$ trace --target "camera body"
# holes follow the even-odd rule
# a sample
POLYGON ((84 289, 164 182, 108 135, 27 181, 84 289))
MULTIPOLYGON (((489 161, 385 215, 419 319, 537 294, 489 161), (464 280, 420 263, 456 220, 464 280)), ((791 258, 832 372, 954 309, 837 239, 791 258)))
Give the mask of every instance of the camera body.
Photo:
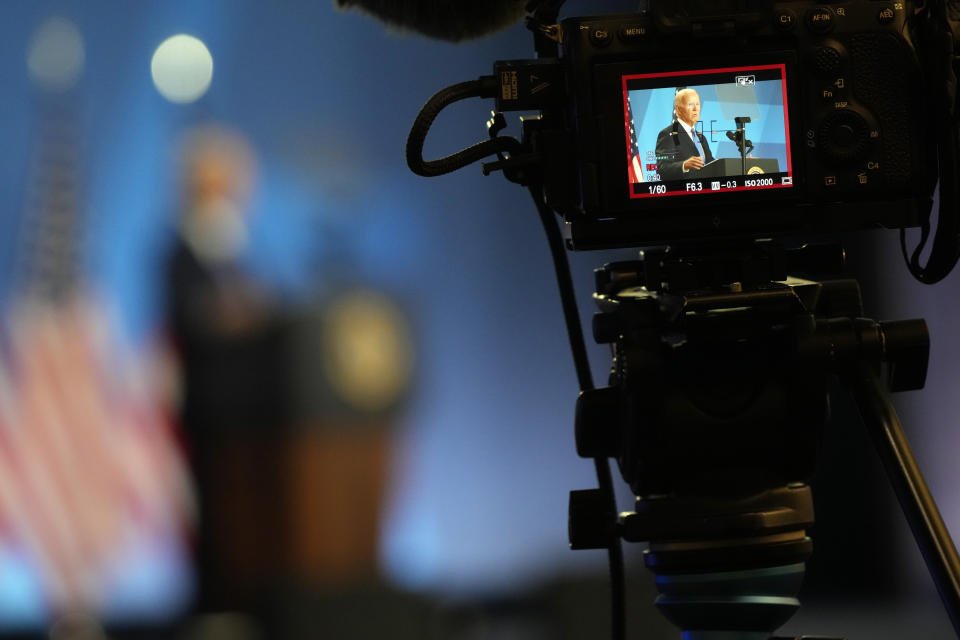
MULTIPOLYGON (((909 1, 848 0, 827 5, 802 2, 654 2, 647 13, 573 18, 561 22, 562 44, 555 77, 566 91, 549 86, 540 99, 541 116, 528 130, 543 159, 546 203, 565 215, 573 248, 584 249, 777 234, 913 226, 928 212, 936 175, 936 134, 928 124, 923 69, 910 35, 912 7, 909 1), (691 134, 673 103, 680 88, 699 105, 691 134), (702 167, 680 169, 686 158, 699 155, 702 167)), ((550 80, 545 64, 497 63, 502 85, 505 70, 528 69, 519 82, 521 97, 550 80)), ((499 109, 518 108, 501 98, 499 109)))

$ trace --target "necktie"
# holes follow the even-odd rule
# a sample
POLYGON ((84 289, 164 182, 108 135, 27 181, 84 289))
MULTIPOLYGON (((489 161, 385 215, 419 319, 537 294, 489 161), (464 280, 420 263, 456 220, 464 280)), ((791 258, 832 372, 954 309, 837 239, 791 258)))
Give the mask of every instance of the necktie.
POLYGON ((699 155, 705 160, 705 155, 698 135, 695 129, 691 129, 691 132, 695 146, 699 155))

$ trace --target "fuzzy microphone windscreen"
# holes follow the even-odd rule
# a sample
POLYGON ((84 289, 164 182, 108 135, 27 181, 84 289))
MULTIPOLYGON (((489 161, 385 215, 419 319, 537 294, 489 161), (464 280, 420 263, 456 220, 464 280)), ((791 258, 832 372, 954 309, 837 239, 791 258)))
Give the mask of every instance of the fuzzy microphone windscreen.
POLYGON ((358 9, 372 15, 394 28, 413 31, 429 37, 455 42, 484 36, 519 22, 524 16, 526 0, 488 0, 481 2, 471 2, 467 0, 335 0, 337 8, 358 9))

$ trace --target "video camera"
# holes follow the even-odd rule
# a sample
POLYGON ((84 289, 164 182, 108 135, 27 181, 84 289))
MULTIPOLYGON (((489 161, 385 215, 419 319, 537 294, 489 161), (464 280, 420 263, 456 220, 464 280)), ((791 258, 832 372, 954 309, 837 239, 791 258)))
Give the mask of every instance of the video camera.
POLYGON ((926 83, 938 81, 915 44, 914 2, 863 0, 831 4, 800 2, 653 2, 649 13, 566 19, 553 35, 560 43, 558 59, 497 61, 497 111, 540 109, 542 118, 525 121, 525 138, 542 154, 546 204, 560 212, 569 224, 573 247, 584 249, 781 232, 850 230, 878 226, 893 228, 918 226, 929 212, 938 170, 936 136, 950 137, 950 130, 934 131, 926 83), (703 106, 697 128, 717 159, 698 171, 668 172, 681 137, 673 107, 675 91, 694 88, 703 106), (749 118, 756 150, 745 161, 723 134, 744 129, 735 120, 749 118))
POLYGON ((912 275, 929 284, 946 277, 960 257, 960 209, 955 42, 960 9, 945 0, 848 0, 830 3, 760 0, 650 0, 644 13, 557 19, 562 0, 530 0, 526 25, 533 31, 537 59, 497 61, 492 75, 442 89, 427 102, 414 122, 407 144, 407 165, 420 176, 438 176, 496 154, 483 168, 529 188, 548 237, 581 391, 575 420, 577 452, 595 461, 599 488, 570 492, 570 547, 608 550, 613 591, 613 638, 623 638, 623 576, 619 540, 650 543, 643 562, 657 575, 658 608, 689 637, 766 638, 800 606, 796 596, 812 546, 806 530, 814 523, 810 479, 827 413, 827 379, 836 374, 850 388, 960 638, 960 559, 904 437, 887 393, 924 387, 930 339, 922 319, 882 323, 864 318, 858 282, 841 278, 843 251, 838 247, 790 247, 762 239, 775 235, 812 235, 877 227, 900 228, 903 253, 912 275), (608 386, 594 388, 565 251, 644 246, 639 259, 609 264, 596 271, 594 340, 613 347, 608 386), (424 140, 437 114, 451 103, 472 96, 496 100, 487 140, 435 161, 422 158, 424 140), (608 462, 613 457, 637 498, 635 512, 618 513, 608 462), (503 136, 505 111, 538 112, 521 118, 522 137, 503 136), (937 231, 925 266, 919 262, 931 233, 932 204, 938 187, 937 231), (920 242, 908 252, 905 228, 919 227, 920 242), (556 222, 555 212, 563 218, 566 248, 556 222))

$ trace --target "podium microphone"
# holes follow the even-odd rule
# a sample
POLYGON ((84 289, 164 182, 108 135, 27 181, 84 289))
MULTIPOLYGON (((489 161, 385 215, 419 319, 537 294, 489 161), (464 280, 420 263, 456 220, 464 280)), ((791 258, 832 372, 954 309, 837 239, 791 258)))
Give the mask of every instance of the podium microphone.
POLYGON ((753 149, 754 147, 751 140, 748 139, 744 140, 742 136, 739 132, 730 131, 726 131, 726 135, 730 140, 735 142, 738 146, 738 148, 742 150, 743 147, 747 147, 748 151, 753 149))
POLYGON ((753 147, 752 142, 745 137, 745 124, 751 122, 751 118, 744 116, 734 117, 737 128, 736 132, 727 131, 726 134, 728 138, 736 142, 740 152, 741 160, 742 174, 746 175, 746 157, 748 152, 747 145, 752 152, 753 147))

